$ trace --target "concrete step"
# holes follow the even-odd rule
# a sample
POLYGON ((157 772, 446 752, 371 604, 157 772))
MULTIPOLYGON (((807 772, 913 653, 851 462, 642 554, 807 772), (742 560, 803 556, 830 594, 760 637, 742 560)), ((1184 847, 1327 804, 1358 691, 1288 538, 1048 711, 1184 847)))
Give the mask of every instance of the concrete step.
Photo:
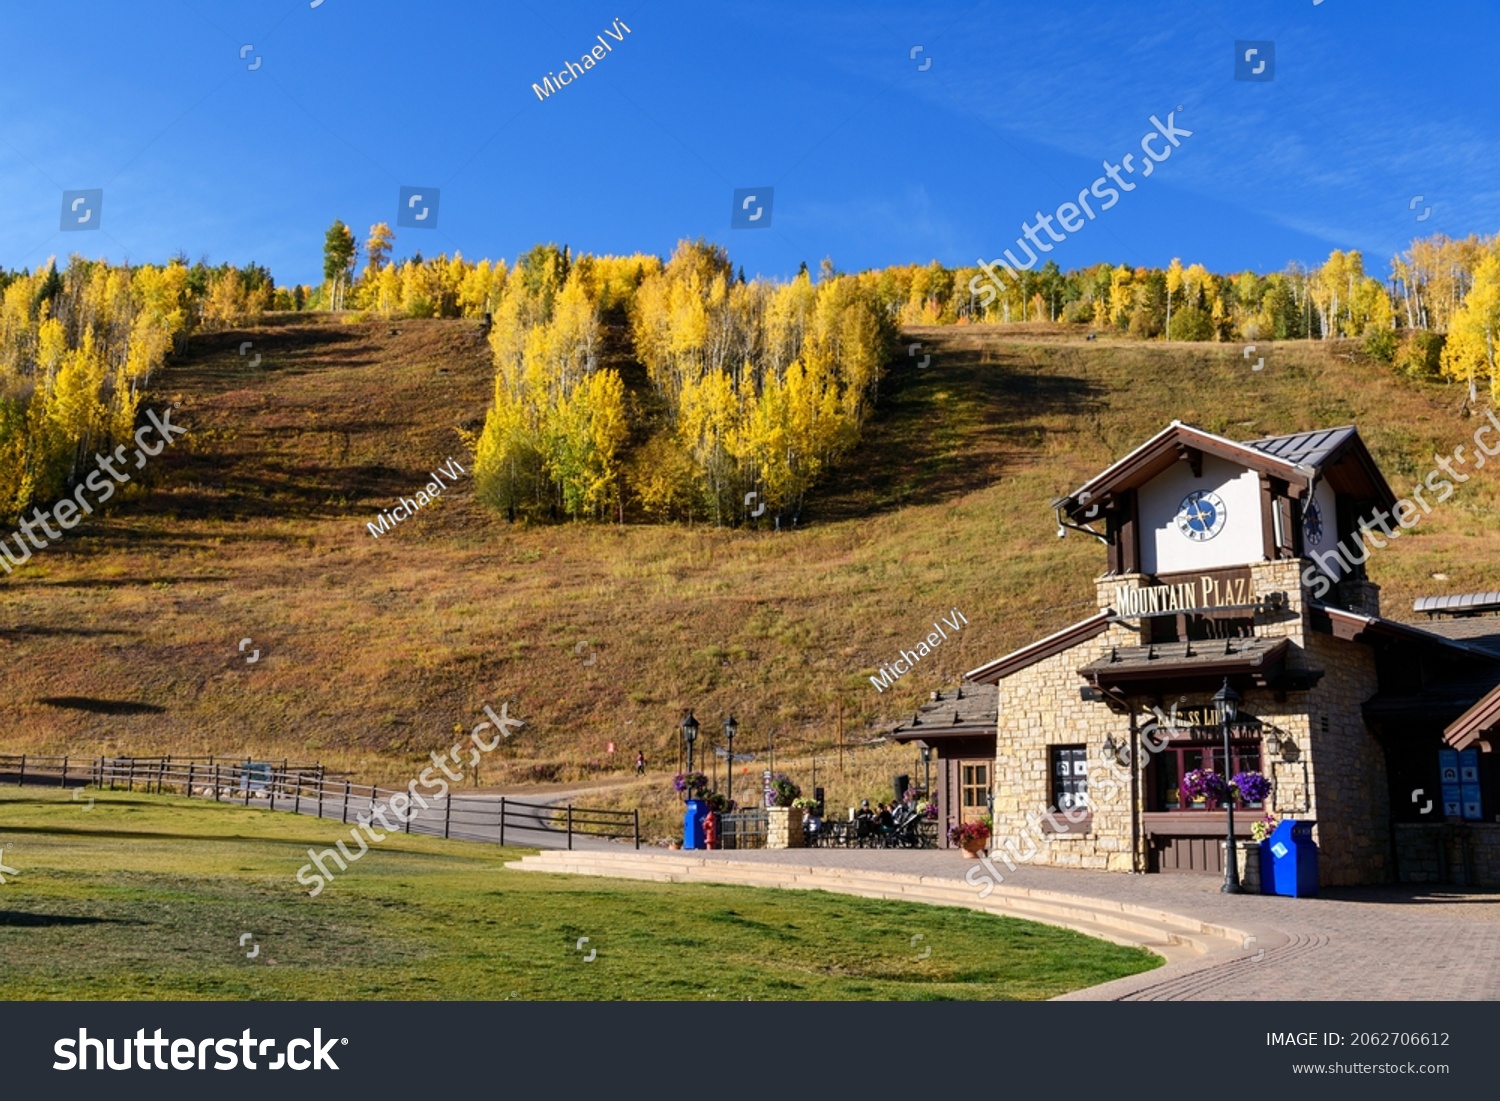
POLYGON ((1148 907, 1057 892, 998 886, 984 899, 979 899, 980 889, 956 879, 857 869, 740 862, 715 854, 649 854, 551 851, 527 856, 506 866, 519 870, 673 882, 710 882, 783 889, 815 889, 866 897, 963 907, 1075 930, 1115 943, 1148 948, 1172 962, 1239 951, 1245 933, 1148 907))

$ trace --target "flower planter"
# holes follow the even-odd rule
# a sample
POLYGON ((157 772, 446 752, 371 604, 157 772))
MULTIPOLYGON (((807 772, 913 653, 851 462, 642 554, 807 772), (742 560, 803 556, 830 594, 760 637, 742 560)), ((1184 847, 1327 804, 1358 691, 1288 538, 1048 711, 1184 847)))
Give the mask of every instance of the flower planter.
POLYGON ((965 859, 978 860, 984 852, 989 840, 985 839, 961 842, 960 847, 965 859))
POLYGON ((767 819, 766 848, 771 849, 799 848, 804 846, 804 839, 802 827, 802 809, 788 807, 770 807, 766 809, 767 819))

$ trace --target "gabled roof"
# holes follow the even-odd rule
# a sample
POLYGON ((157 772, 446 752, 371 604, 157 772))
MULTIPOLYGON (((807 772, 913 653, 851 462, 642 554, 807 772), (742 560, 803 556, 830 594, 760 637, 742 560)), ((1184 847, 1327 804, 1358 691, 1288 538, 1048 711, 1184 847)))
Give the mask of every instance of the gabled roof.
POLYGON ((1091 617, 966 673, 963 679, 982 684, 997 684, 1001 679, 1095 637, 1107 630, 1113 611, 1104 610, 1091 617))
POLYGON ((1341 639, 1356 641, 1366 641, 1380 636, 1436 645, 1491 661, 1499 656, 1491 649, 1477 642, 1448 637, 1438 633, 1429 624, 1420 627, 1381 617, 1374 617, 1314 602, 1309 602, 1309 622, 1314 629, 1341 639))
POLYGON ((1495 656, 1500 658, 1500 617, 1487 615, 1449 619, 1433 619, 1414 625, 1429 633, 1464 642, 1483 649, 1495 656))
POLYGON ((1358 439, 1357 429, 1352 424, 1335 428, 1268 437, 1244 442, 1248 445, 1273 456, 1295 464, 1302 464, 1318 469, 1332 461, 1348 443, 1358 439))
POLYGON ((1065 510, 1076 522, 1103 497, 1145 485, 1183 459, 1198 462, 1202 455, 1212 455, 1281 480, 1305 492, 1315 480, 1326 479, 1336 492, 1394 507, 1396 499, 1355 428, 1351 426, 1238 442, 1174 420, 1169 426, 1070 494, 1052 503, 1053 507, 1065 510))
POLYGON ((1500 686, 1496 686, 1463 715, 1444 730, 1444 739, 1449 745, 1461 750, 1477 742, 1484 751, 1492 751, 1496 733, 1500 730, 1500 686))

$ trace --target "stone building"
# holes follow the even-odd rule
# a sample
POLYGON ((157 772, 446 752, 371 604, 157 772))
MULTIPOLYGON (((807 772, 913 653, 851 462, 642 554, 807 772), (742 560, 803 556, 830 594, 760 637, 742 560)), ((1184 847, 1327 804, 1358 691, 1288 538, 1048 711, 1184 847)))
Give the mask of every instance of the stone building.
MULTIPOLYGON (((1118 871, 1223 874, 1226 812, 1212 800, 1183 792, 1182 778, 1195 769, 1224 774, 1223 728, 1213 695, 1227 684, 1243 697, 1231 733, 1229 772, 1259 772, 1273 782, 1264 803, 1236 810, 1236 834, 1246 840, 1261 816, 1314 820, 1325 885, 1369 884, 1398 880, 1500 883, 1500 807, 1492 746, 1500 729, 1500 617, 1500 603, 1437 610, 1421 625, 1385 618, 1364 568, 1368 538, 1392 510, 1407 515, 1353 426, 1237 442, 1176 422, 1054 505, 1061 527, 1098 539, 1107 552, 1106 570, 1095 582, 1098 611, 1085 619, 967 673, 967 689, 995 686, 992 790, 994 859, 1118 871)), ((969 762, 985 755, 974 743, 973 717, 936 698, 898 738, 960 741, 969 762)), ((959 819, 981 812, 971 792, 948 813, 959 819)))

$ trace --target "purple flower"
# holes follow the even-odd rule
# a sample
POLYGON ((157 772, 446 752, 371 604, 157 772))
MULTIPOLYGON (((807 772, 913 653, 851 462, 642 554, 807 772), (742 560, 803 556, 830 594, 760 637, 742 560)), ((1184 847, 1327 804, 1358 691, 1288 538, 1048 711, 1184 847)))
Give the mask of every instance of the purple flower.
POLYGON ((1271 784, 1268 778, 1259 772, 1250 771, 1235 774, 1231 782, 1233 786, 1239 793, 1242 800, 1247 803, 1257 803, 1262 802, 1269 796, 1271 789, 1271 784))
POLYGON ((1185 800, 1191 802, 1201 798, 1223 803, 1229 794, 1226 782, 1217 773, 1201 769, 1195 769, 1184 775, 1180 784, 1180 791, 1185 800))

